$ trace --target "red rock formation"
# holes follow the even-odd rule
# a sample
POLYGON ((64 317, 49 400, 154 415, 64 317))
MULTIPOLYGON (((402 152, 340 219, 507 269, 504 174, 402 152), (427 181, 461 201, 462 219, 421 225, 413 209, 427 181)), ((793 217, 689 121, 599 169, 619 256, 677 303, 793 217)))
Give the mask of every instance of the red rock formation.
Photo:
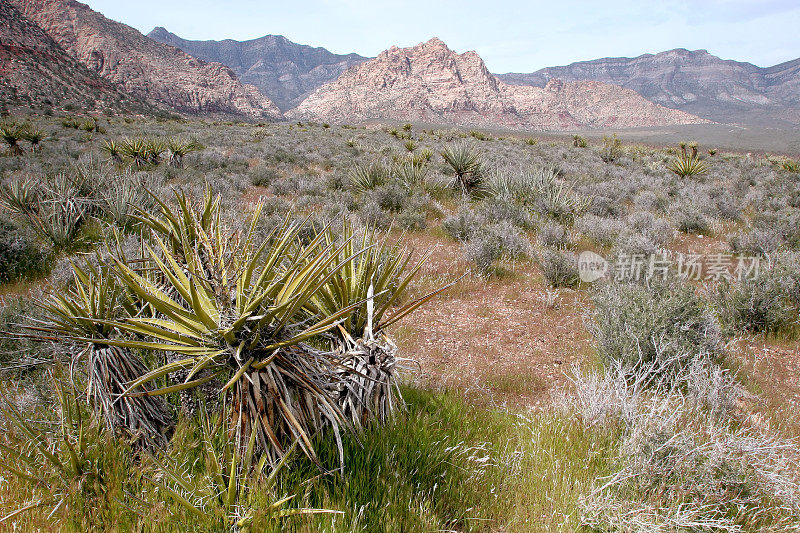
POLYGON ((553 80, 544 88, 507 85, 491 74, 478 54, 472 51, 457 55, 440 40, 435 38, 411 48, 390 48, 374 59, 350 68, 337 80, 319 88, 286 116, 295 119, 312 119, 343 122, 371 119, 410 120, 520 129, 558 130, 588 127, 633 127, 708 122, 697 117, 652 103, 630 90, 598 82, 580 82, 570 83, 553 80))
POLYGON ((8 0, 41 27, 72 56, 102 77, 113 82, 121 89, 145 100, 186 114, 218 114, 243 116, 256 119, 278 118, 280 113, 273 103, 252 86, 242 84, 230 69, 218 63, 209 63, 196 59, 173 47, 153 41, 129 26, 110 20, 81 3, 71 0, 8 0))

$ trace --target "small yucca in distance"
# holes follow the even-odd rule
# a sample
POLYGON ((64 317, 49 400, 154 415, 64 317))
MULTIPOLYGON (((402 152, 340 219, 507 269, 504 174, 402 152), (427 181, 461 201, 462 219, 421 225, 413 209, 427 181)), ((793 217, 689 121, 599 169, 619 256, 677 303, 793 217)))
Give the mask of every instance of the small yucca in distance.
POLYGON ((458 188, 466 194, 474 192, 480 188, 484 180, 484 173, 481 155, 475 144, 462 141, 457 143, 449 144, 441 153, 441 154, 446 163, 452 168, 454 175, 451 183, 454 188, 458 188))

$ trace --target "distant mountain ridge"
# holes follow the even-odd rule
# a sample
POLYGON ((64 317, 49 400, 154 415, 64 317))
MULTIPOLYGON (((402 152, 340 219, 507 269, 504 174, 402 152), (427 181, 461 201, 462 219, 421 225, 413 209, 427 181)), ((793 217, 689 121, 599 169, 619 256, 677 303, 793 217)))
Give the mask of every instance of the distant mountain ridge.
POLYGON ((286 113, 287 118, 342 122, 373 119, 413 120, 475 126, 555 130, 615 127, 622 128, 708 122, 684 112, 663 107, 648 101, 631 90, 599 82, 583 82, 569 83, 553 80, 543 88, 507 85, 491 74, 478 54, 473 51, 458 54, 449 49, 440 39, 435 38, 411 48, 392 47, 371 60, 350 68, 336 80, 317 89, 295 109, 286 113))
POLYGON ((777 121, 800 122, 800 59, 765 68, 748 63, 721 59, 703 50, 690 51, 681 48, 655 54, 646 54, 633 58, 606 58, 573 63, 569 65, 545 68, 532 73, 511 73, 498 75, 499 79, 511 84, 543 87, 551 78, 567 81, 597 81, 614 84, 631 89, 653 102, 719 122, 732 123, 765 123, 777 121))
POLYGON ((25 16, 6 0, 0 0, 0 97, 5 104, 46 108, 53 106, 67 106, 89 110, 104 110, 137 112, 154 110, 142 101, 122 93, 111 83, 101 78, 71 56, 43 30, 25 16))
POLYGON ((279 35, 268 35, 255 39, 243 41, 228 39, 219 41, 209 40, 204 41, 183 39, 161 27, 155 27, 147 36, 156 41, 173 46, 196 58, 222 63, 233 70, 243 83, 252 84, 268 97, 283 111, 295 107, 316 88, 339 77, 346 69, 369 59, 354 53, 343 55, 335 54, 323 48, 297 44, 279 35))
POLYGON ((219 63, 207 63, 192 57, 177 49, 149 39, 131 27, 108 19, 85 5, 74 0, 8 0, 28 18, 44 30, 68 53, 101 77, 113 83, 121 90, 161 107, 187 114, 228 115, 257 119, 280 119, 280 111, 254 87, 242 84, 230 69, 219 63))

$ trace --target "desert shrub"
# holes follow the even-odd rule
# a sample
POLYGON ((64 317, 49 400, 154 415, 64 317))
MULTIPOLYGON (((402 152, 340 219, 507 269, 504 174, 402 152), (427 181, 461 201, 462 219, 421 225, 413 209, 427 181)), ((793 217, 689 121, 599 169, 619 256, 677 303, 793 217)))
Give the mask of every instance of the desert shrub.
POLYGON ((485 218, 477 214, 470 209, 468 205, 464 205, 459 208, 457 213, 446 218, 442 223, 442 227, 445 233, 455 239, 464 242, 468 241, 482 229, 487 222, 485 218))
POLYGON ((602 139, 602 146, 600 149, 600 157, 604 162, 608 163, 616 161, 622 154, 622 142, 615 133, 612 137, 604 136, 602 139))
POLYGON ((634 205, 638 210, 651 211, 660 211, 664 209, 666 205, 666 198, 655 193, 655 192, 649 190, 645 190, 638 193, 634 199, 634 205))
POLYGON ((388 229, 392 223, 392 218, 375 200, 369 200, 361 205, 359 211, 359 215, 364 225, 382 230, 388 229))
POLYGON ((673 240, 674 231, 669 222, 663 219, 659 218, 648 212, 633 212, 626 220, 626 224, 628 231, 642 235, 655 244, 662 247, 667 245, 673 240))
POLYGON ((481 201, 476 211, 485 219, 494 222, 500 222, 505 221, 523 229, 531 229, 535 227, 535 221, 529 210, 523 206, 505 198, 495 197, 488 197, 481 201))
POLYGON ((409 190, 396 180, 393 180, 385 184, 376 187, 369 193, 369 197, 383 209, 396 213, 402 210, 408 198, 409 194, 409 190))
POLYGON ((556 288, 561 287, 573 287, 577 285, 579 281, 579 276, 577 258, 573 253, 561 250, 555 250, 548 248, 544 248, 537 251, 535 255, 537 264, 538 264, 545 279, 549 285, 556 288))
POLYGON ((259 166, 250 172, 250 181, 253 186, 262 187, 267 187, 280 178, 280 174, 275 168, 269 167, 263 167, 259 166))
POLYGON ((657 378, 670 378, 683 369, 695 355, 704 354, 714 357, 720 353, 719 325, 700 297, 696 295, 693 289, 677 280, 662 281, 654 279, 650 284, 639 284, 609 283, 596 292, 593 298, 594 308, 589 326, 596 340, 600 358, 606 365, 619 363, 633 371, 642 365, 655 362, 664 363, 654 367, 660 374, 657 378))
POLYGON ((785 245, 785 239, 779 232, 773 228, 749 228, 751 229, 738 231, 730 240, 730 248, 734 253, 755 256, 765 256, 773 254, 785 245))
POLYGON ((656 254, 660 251, 660 247, 649 238, 640 233, 629 231, 623 231, 614 243, 612 249, 612 256, 619 257, 625 256, 629 257, 635 255, 649 257, 656 254))
POLYGON ((25 276, 47 272, 46 252, 39 247, 31 234, 24 231, 10 220, 0 218, 0 283, 18 279, 25 276))
POLYGON ((550 246, 558 248, 566 248, 570 242, 569 234, 564 226, 556 222, 548 221, 540 227, 537 233, 537 242, 543 246, 550 246))
POLYGON ((711 227, 711 222, 702 212, 700 208, 695 204, 690 202, 682 201, 672 205, 669 210, 669 215, 675 226, 678 230, 684 233, 703 234, 709 234, 711 227))
POLYGON ((721 321, 729 335, 744 332, 755 333, 776 333, 794 329, 800 319, 800 309, 797 292, 800 288, 800 262, 795 258, 791 260, 792 256, 783 256, 762 268, 754 278, 744 277, 738 280, 721 280, 713 299, 721 321))
POLYGON ((624 429, 618 450, 617 469, 613 474, 597 481, 588 498, 582 501, 582 523, 594 530, 639 531, 788 531, 800 527, 800 496, 794 464, 797 460, 798 451, 795 443, 774 437, 766 430, 728 421, 696 409, 692 401, 677 389, 651 398, 636 394, 629 398, 631 424, 624 429))
POLYGON ((415 194, 406 199, 403 206, 403 210, 398 214, 397 219, 398 224, 403 228, 409 230, 421 230, 425 228, 427 223, 427 213, 429 202, 429 198, 424 195, 415 194))
POLYGON ((17 334, 25 333, 24 326, 30 324, 32 320, 40 318, 40 312, 31 298, 12 297, 7 295, 0 298, 0 330, 4 332, 0 337, 0 361, 7 370, 12 366, 17 366, 16 370, 20 373, 25 371, 30 363, 32 367, 35 363, 43 358, 46 351, 46 347, 17 334))
POLYGON ((597 216, 593 214, 587 213, 576 219, 574 225, 574 229, 578 232, 586 236, 598 244, 605 246, 612 246, 621 232, 623 231, 624 224, 616 219, 597 216))
POLYGON ((495 262, 505 255, 512 258, 519 258, 529 254, 530 244, 519 229, 508 223, 497 223, 483 226, 465 245, 465 256, 478 267, 479 272, 483 275, 490 274, 495 262))

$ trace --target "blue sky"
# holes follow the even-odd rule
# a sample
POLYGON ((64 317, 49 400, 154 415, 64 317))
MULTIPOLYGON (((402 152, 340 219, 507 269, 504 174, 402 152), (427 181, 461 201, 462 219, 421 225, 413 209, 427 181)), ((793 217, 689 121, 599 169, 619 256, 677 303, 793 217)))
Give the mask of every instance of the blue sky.
POLYGON ((760 66, 768 66, 800 57, 800 0, 705 0, 665 2, 579 1, 425 0, 227 0, 139 0, 133 3, 116 0, 82 0, 106 16, 133 26, 144 33, 159 25, 186 39, 251 39, 267 34, 281 34, 296 42, 326 48, 337 53, 356 52, 369 57, 392 45, 411 46, 437 35, 456 51, 477 50, 492 72, 530 72, 543 67, 609 56, 634 56, 677 48, 704 49, 725 59, 748 61, 760 66))

